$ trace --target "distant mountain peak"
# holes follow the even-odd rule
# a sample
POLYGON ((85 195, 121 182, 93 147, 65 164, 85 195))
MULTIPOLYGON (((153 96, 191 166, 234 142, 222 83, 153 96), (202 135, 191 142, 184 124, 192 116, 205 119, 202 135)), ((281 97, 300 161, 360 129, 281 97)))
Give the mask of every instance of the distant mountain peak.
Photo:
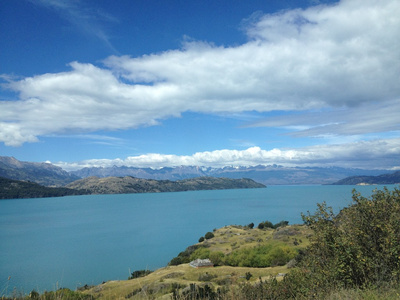
POLYGON ((13 157, 0 156, 0 176, 8 179, 28 181, 35 182, 42 185, 47 186, 62 186, 75 180, 80 178, 75 175, 69 173, 65 171, 61 168, 50 163, 40 162, 28 162, 20 161, 13 157))

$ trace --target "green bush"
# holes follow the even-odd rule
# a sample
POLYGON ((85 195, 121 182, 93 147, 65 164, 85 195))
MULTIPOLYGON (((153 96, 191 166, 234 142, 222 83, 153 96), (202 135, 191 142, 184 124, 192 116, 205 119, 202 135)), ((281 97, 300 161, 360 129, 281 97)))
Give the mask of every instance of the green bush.
POLYGON ((206 259, 210 257, 210 255, 211 251, 209 249, 202 247, 197 249, 192 253, 191 253, 189 261, 192 261, 198 259, 206 259))
POLYGON ((191 257, 192 253, 196 251, 197 249, 206 247, 206 245, 193 245, 186 248, 185 251, 180 252, 177 257, 173 258, 168 264, 169 265, 177 265, 181 264, 188 263, 191 261, 191 257))
POLYGON ((138 270, 133 272, 132 272, 130 277, 127 279, 133 279, 141 277, 144 277, 153 272, 149 270, 138 270))
POLYGON ((248 248, 240 249, 231 253, 225 257, 225 264, 232 266, 247 267, 267 267, 280 265, 284 265, 292 259, 297 255, 297 251, 292 248, 283 245, 279 246, 270 245, 265 245, 257 246, 252 248, 248 248))
POLYGON ((207 232, 204 237, 206 238, 204 239, 208 239, 206 240, 211 239, 214 237, 214 234, 211 232, 207 232))
POLYGON ((312 243, 309 249, 305 267, 310 267, 312 272, 318 274, 323 274, 343 287, 362 286, 373 284, 379 284, 394 280, 399 281, 400 275, 400 191, 396 188, 392 193, 386 188, 382 191, 376 189, 369 200, 353 190, 353 204, 340 212, 336 217, 333 213, 332 209, 327 207, 325 203, 319 204, 317 212, 313 215, 303 215, 303 221, 315 232, 311 238, 312 243))
POLYGON ((289 221, 280 221, 280 222, 274 225, 273 224, 273 228, 275 228, 275 229, 280 227, 284 227, 288 225, 289 223, 289 221))
POLYGON ((274 225, 269 221, 265 221, 260 223, 259 222, 258 229, 270 228, 274 228, 274 225))
POLYGON ((211 261, 215 266, 222 265, 224 264, 224 260, 225 256, 223 252, 219 251, 214 251, 209 254, 209 258, 211 261))
MULTIPOLYGON (((302 215, 304 222, 312 229, 313 233, 310 238, 311 244, 307 249, 296 257, 297 267, 292 268, 280 282, 273 278, 256 285, 245 284, 241 286, 237 297, 241 299, 338 299, 339 295, 344 295, 341 299, 395 299, 398 295, 400 279, 400 190, 396 188, 392 191, 385 188, 381 190, 375 190, 370 198, 363 197, 353 190, 353 203, 336 215, 325 203, 319 204, 316 212, 312 214, 302 215)), ((276 249, 274 255, 278 258, 284 256, 276 249)))

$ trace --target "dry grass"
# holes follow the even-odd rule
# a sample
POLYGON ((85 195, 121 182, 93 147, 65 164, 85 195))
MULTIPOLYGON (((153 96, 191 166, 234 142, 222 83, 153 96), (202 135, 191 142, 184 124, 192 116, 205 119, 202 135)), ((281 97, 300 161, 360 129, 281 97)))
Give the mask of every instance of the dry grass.
MULTIPOLYGON (((202 286, 206 282, 216 288, 224 286, 236 286, 247 281, 245 277, 246 273, 250 273, 252 276, 249 281, 254 283, 260 280, 267 280, 273 276, 281 278, 280 274, 288 272, 286 266, 263 268, 253 268, 221 266, 210 268, 194 269, 187 264, 183 264, 178 266, 170 266, 159 269, 144 277, 130 280, 120 281, 110 281, 83 292, 92 295, 97 299, 170 299, 172 294, 172 287, 175 286, 181 289, 188 286, 192 283, 202 286)), ((227 226, 214 231, 214 238, 205 241, 201 243, 207 245, 212 252, 216 251, 220 251, 226 254, 241 248, 248 247, 253 247, 265 244, 285 244, 295 248, 304 248, 309 244, 307 236, 310 232, 305 226, 293 225, 275 230, 271 229, 262 230, 256 229, 251 229, 241 226, 227 226)))
POLYGON ((208 283, 213 285, 214 289, 225 285, 236 285, 243 282, 246 282, 245 275, 249 271, 252 275, 250 282, 258 281, 259 279, 266 280, 273 276, 278 276, 279 273, 285 273, 287 270, 286 266, 269 268, 251 268, 223 266, 211 268, 206 268, 196 269, 191 267, 187 264, 176 266, 170 266, 159 269, 145 277, 123 281, 110 281, 84 292, 92 295, 97 299, 124 299, 132 293, 138 292, 129 299, 148 299, 159 298, 165 295, 170 295, 172 284, 181 286, 179 287, 189 286, 190 283, 201 285, 205 282, 198 279, 205 275, 211 278, 208 283))

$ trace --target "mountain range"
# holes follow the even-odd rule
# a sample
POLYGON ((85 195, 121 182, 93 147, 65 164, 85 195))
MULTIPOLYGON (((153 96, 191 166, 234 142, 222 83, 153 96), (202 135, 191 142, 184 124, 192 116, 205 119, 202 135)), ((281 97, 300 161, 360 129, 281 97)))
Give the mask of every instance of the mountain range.
POLYGON ((106 168, 100 167, 85 168, 75 171, 69 173, 82 178, 93 176, 101 177, 118 176, 116 177, 130 176, 147 179, 166 180, 179 180, 191 178, 208 176, 213 177, 221 177, 238 179, 241 178, 250 178, 257 182, 267 185, 320 184, 331 184, 346 177, 362 175, 371 176, 380 175, 391 171, 385 170, 373 170, 351 169, 335 167, 329 167, 325 168, 317 167, 287 167, 276 165, 260 165, 256 166, 228 166, 220 168, 189 166, 166 167, 158 169, 129 167, 123 166, 115 166, 106 168))
POLYGON ((248 178, 265 185, 317 184, 332 184, 351 176, 375 176, 393 172, 386 170, 375 170, 353 169, 334 167, 286 167, 277 165, 239 166, 228 166, 220 168, 189 166, 166 167, 157 169, 129 167, 124 166, 83 168, 79 170, 68 172, 59 167, 49 163, 24 162, 20 161, 13 157, 0 156, 0 177, 17 180, 30 181, 46 186, 54 186, 61 187, 79 179, 95 176, 100 178, 109 177, 123 177, 128 176, 145 179, 164 180, 169 180, 174 181, 200 177, 221 177, 235 179, 248 178))
POLYGON ((17 160, 13 157, 0 156, 0 177, 17 180, 28 181, 34 182, 46 186, 63 186, 73 181, 80 179, 80 177, 67 172, 61 168, 52 164, 48 163, 26 162, 17 160))

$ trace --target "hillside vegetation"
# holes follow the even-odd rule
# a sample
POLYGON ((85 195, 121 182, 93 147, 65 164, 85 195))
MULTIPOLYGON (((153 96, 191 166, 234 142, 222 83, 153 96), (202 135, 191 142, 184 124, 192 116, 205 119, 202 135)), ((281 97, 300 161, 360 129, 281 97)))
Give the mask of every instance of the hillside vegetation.
POLYGON ((78 190, 67 188, 57 187, 45 187, 33 182, 28 182, 9 179, 0 177, 0 199, 7 199, 30 198, 55 197, 65 196, 72 195, 77 195, 88 194, 88 192, 83 190, 78 190))
POLYGON ((206 177, 184 180, 175 182, 166 180, 162 181, 154 180, 149 180, 131 177, 117 178, 118 177, 103 178, 91 177, 74 182, 64 187, 46 187, 33 182, 20 181, 0 177, 0 199, 32 198, 51 197, 55 197, 71 195, 104 194, 154 193, 159 192, 193 191, 198 190, 234 189, 253 188, 261 188, 266 186, 255 182, 250 179, 231 179, 206 177))
POLYGON ((157 270, 145 276, 125 281, 110 281, 95 287, 91 287, 84 291, 84 295, 91 295, 96 299, 153 299, 160 298, 170 299, 174 294, 178 297, 182 297, 193 288, 197 291, 207 286, 214 292, 219 291, 226 291, 233 286, 238 286, 247 282, 256 284, 260 279, 269 280, 271 276, 281 279, 288 270, 287 263, 298 254, 299 250, 304 249, 309 243, 307 237, 311 232, 304 224, 280 227, 276 229, 267 227, 261 229, 250 226, 227 226, 213 231, 212 236, 205 234, 210 239, 205 239, 197 244, 189 247, 170 262, 168 266, 157 270), (260 259, 267 258, 271 255, 277 258, 269 267, 250 267, 239 254, 244 252, 258 254, 260 259), (215 267, 197 269, 190 266, 187 262, 199 258, 209 258, 214 262, 215 267), (265 248, 274 249, 286 249, 290 255, 286 255, 280 251, 266 251, 262 255, 260 250, 265 248), (228 258, 237 259, 233 266, 228 262, 228 258), (189 259, 178 263, 176 259, 184 259, 189 259))
POLYGON ((399 184, 400 182, 400 171, 397 171, 397 172, 379 175, 377 176, 353 176, 345 178, 334 183, 336 185, 351 185, 368 184, 372 185, 381 184, 399 184))
POLYGON ((226 178, 204 177, 195 178, 176 181, 164 180, 157 180, 137 178, 129 176, 123 177, 108 177, 104 178, 94 177, 90 177, 79 180, 69 184, 65 187, 82 190, 88 190, 92 194, 110 194, 133 193, 145 193, 170 192, 204 190, 237 189, 250 188, 265 188, 265 185, 256 182, 250 179, 232 179, 226 178))

